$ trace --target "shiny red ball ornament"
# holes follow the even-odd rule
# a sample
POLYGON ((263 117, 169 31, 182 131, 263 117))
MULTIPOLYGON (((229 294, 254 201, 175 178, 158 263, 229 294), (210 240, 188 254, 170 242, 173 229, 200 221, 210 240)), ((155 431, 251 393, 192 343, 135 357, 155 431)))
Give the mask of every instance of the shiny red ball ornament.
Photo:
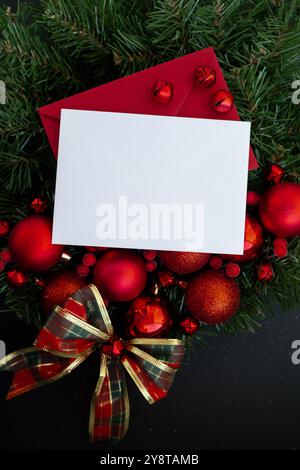
POLYGON ((260 201, 259 210, 260 218, 265 228, 273 234, 281 238, 288 238, 300 235, 300 185, 295 183, 287 182, 282 182, 271 187, 264 193, 260 201))
POLYGON ((257 276, 258 280, 262 282, 271 281, 274 277, 274 273, 272 265, 269 260, 266 260, 264 261, 258 265, 257 270, 257 276))
POLYGON ((4 220, 0 220, 0 237, 4 237, 8 235, 10 229, 10 225, 8 221, 4 220))
POLYGON ((191 336, 196 333, 196 332, 199 328, 199 322, 192 317, 190 316, 189 316, 185 318, 180 322, 180 326, 184 333, 187 335, 191 336))
POLYGON ((162 104, 167 103, 171 100, 173 96, 174 88, 173 84, 167 81, 159 80, 155 83, 155 84, 153 88, 153 95, 157 102, 162 103, 162 104))
POLYGON ((103 296, 108 300, 123 302, 131 300, 140 295, 145 287, 147 280, 147 273, 144 260, 133 252, 129 250, 116 249, 112 249, 105 252, 98 260, 94 268, 93 275, 93 281, 100 291, 103 296))
POLYGON ((216 73, 214 68, 210 66, 198 66, 195 70, 194 75, 194 79, 196 84, 201 87, 205 88, 209 88, 213 86, 215 84, 216 80, 216 73))
POLYGON ((222 255, 223 259, 226 259, 235 262, 241 263, 253 260, 259 255, 262 249, 264 241, 263 229, 257 220, 253 216, 247 215, 245 222, 244 248, 244 255, 222 255))
POLYGON ((28 279, 25 273, 22 271, 18 269, 13 269, 7 272, 7 277, 8 283, 12 286, 20 287, 24 285, 28 279))
POLYGON ((231 93, 227 90, 219 90, 213 95, 212 99, 212 103, 213 107, 216 111, 220 113, 224 113, 228 112, 232 109, 234 101, 234 99, 231 93))
POLYGON ((159 298, 145 297, 139 297, 132 302, 127 312, 125 323, 126 332, 128 336, 133 338, 144 337, 150 338, 153 337, 164 337, 168 335, 173 322, 166 306, 161 302, 159 298))
POLYGON ((8 242, 9 248, 14 262, 21 268, 30 271, 41 271, 51 269, 61 258, 63 251, 63 245, 55 245, 51 243, 52 235, 52 220, 47 217, 39 215, 32 215, 22 220, 15 225, 11 232, 8 242))
POLYGON ((284 169, 279 165, 277 164, 272 164, 270 167, 265 170, 265 173, 264 171, 266 181, 271 182, 276 184, 281 182, 285 173, 284 169))
POLYGON ((178 274, 186 274, 198 271, 200 269, 209 261, 210 255, 211 254, 190 252, 166 251, 160 251, 159 255, 162 262, 167 268, 174 272, 178 274))
POLYGON ((86 285, 86 282, 82 279, 73 271, 68 269, 69 270, 65 270, 59 271, 53 274, 44 282, 44 286, 41 292, 40 302, 43 313, 50 314, 56 305, 63 306, 66 301, 72 294, 86 285))
POLYGON ((30 206, 37 214, 41 214, 47 210, 47 203, 39 197, 38 197, 34 199, 33 200, 30 205, 30 206))
POLYGON ((239 276, 241 270, 239 265, 236 263, 231 263, 233 262, 229 263, 228 263, 225 269, 226 275, 231 278, 235 278, 239 276))
POLYGON ((191 315, 200 321, 210 324, 215 324, 226 321, 235 314, 240 304, 240 289, 235 280, 228 277, 221 271, 216 271, 209 270, 198 273, 189 283, 186 292, 186 306, 191 315))

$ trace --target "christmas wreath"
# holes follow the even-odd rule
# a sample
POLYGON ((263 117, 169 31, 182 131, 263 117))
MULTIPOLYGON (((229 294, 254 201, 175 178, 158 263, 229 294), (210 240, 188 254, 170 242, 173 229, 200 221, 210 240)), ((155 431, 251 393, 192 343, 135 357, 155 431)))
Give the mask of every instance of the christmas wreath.
MULTIPOLYGON (((121 338, 130 338, 127 349, 134 348, 134 339, 142 338, 183 340, 187 346, 194 339, 205 342, 206 336, 222 331, 228 334, 255 331, 272 309, 274 301, 287 311, 300 303, 300 257, 299 112, 299 74, 300 8, 296 1, 266 0, 252 1, 190 0, 146 1, 48 0, 36 6, 20 5, 16 11, 1 8, 0 78, 6 89, 5 102, 0 107, 0 232, 1 242, 0 265, 0 290, 5 308, 41 328, 46 320, 51 334, 51 314, 57 305, 63 309, 92 283, 98 288, 121 338), (249 173, 244 249, 244 255, 224 255, 146 250, 142 251, 53 245, 51 238, 56 162, 37 112, 41 106, 168 60, 213 46, 231 92, 220 90, 213 103, 222 113, 231 108, 233 96, 242 121, 252 121, 252 145, 259 167, 249 173)), ((194 72, 199 86, 208 88, 215 82, 214 69, 202 67, 194 72)), ((153 97, 163 103, 172 98, 172 83, 158 82, 153 89, 153 97)), ((115 337, 109 337, 109 353, 119 355, 124 347, 115 337)), ((80 337, 87 342, 90 338, 81 323, 68 328, 83 328, 80 337)), ((42 329, 37 341, 54 346, 48 338, 42 337, 42 329)), ((98 306, 104 317, 102 299, 98 306)))

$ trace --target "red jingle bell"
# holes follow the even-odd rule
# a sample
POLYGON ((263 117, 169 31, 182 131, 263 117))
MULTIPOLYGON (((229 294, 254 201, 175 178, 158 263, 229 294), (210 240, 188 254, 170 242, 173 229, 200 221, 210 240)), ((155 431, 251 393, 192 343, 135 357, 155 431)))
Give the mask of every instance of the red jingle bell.
POLYGON ((129 337, 162 337, 167 336, 172 325, 173 321, 165 305, 161 302, 159 298, 145 297, 139 297, 133 301, 128 310, 126 317, 126 332, 129 337))
POLYGON ((155 84, 153 88, 153 95, 156 100, 160 103, 167 103, 171 100, 173 96, 174 88, 173 84, 169 82, 161 80, 158 80, 155 84))
POLYGON ((221 89, 222 90, 219 90, 214 94, 212 98, 212 102, 213 108, 217 111, 221 113, 225 113, 230 111, 233 107, 234 99, 232 95, 229 91, 221 89))
POLYGON ((205 88, 209 88, 213 86, 215 84, 216 80, 216 73, 214 68, 210 66, 198 66, 195 70, 194 75, 194 79, 196 84, 201 87, 205 88))

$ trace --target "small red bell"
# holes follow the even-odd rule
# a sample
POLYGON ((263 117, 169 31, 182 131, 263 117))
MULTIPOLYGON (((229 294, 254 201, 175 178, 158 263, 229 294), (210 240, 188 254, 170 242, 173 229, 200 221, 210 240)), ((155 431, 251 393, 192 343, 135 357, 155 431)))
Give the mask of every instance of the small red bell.
POLYGON ((194 79, 196 84, 201 87, 205 88, 209 88, 213 86, 215 84, 216 80, 216 73, 214 68, 210 66, 198 66, 195 70, 194 75, 194 79))
POLYGON ((213 96, 212 100, 212 104, 215 110, 221 113, 225 113, 230 111, 233 105, 234 100, 232 95, 229 91, 221 89, 216 92, 213 96))
POLYGON ((161 80, 158 80, 155 84, 153 88, 153 95, 156 100, 161 103, 167 103, 171 100, 173 96, 174 88, 173 84, 169 82, 161 80))

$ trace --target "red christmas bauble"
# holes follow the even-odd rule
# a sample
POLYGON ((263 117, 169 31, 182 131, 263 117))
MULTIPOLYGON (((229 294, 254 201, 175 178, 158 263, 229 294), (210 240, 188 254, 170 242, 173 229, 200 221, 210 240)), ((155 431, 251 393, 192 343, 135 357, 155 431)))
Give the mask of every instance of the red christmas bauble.
POLYGON ((300 235, 300 185, 295 183, 283 182, 273 186, 264 193, 260 201, 259 210, 260 218, 265 228, 278 237, 286 238, 300 235))
POLYGON ((166 81, 160 80, 158 80, 155 84, 153 88, 153 95, 156 100, 160 103, 165 103, 169 102, 172 98, 173 97, 174 87, 172 83, 166 81))
POLYGON ((212 104, 215 110, 221 113, 225 113, 231 110, 232 106, 233 106, 234 100, 232 95, 229 91, 220 89, 222 90, 219 90, 213 95, 212 100, 212 104))
POLYGON ((194 75, 195 83, 199 86, 205 88, 209 88, 213 86, 216 81, 216 73, 214 68, 210 66, 198 66, 195 70, 194 75))
POLYGON ((234 279, 227 277, 222 271, 213 271, 209 270, 197 274, 188 284, 186 292, 186 306, 190 313, 197 319, 209 324, 214 324, 226 321, 236 312, 240 304, 240 288, 234 279))
POLYGON ((236 262, 245 262, 250 261, 256 258, 261 251, 264 241, 263 230, 261 226, 253 216, 247 215, 245 222, 244 248, 244 255, 222 255, 223 259, 225 259, 236 262))
POLYGON ((145 297, 139 297, 132 302, 127 312, 125 323, 126 332, 129 337, 160 337, 167 336, 173 323, 172 319, 165 305, 161 302, 159 298, 145 297))
POLYGON ((166 267, 172 271, 178 274, 186 274, 191 273, 197 271, 203 267, 209 260, 211 254, 190 252, 166 251, 161 251, 159 254, 161 260, 166 267))
POLYGON ((63 245, 55 245, 51 243, 52 233, 52 220, 47 217, 39 215, 32 215, 22 220, 15 225, 11 232, 8 242, 9 248, 11 252, 13 260, 17 265, 23 269, 31 271, 41 271, 50 269, 59 261, 63 252, 63 245))
POLYGON ((128 301, 133 299, 139 295, 143 290, 147 281, 147 273, 144 261, 136 254, 128 250, 116 249, 112 249, 105 252, 98 260, 94 268, 93 275, 93 283, 97 286, 101 293, 107 300, 118 301, 128 301))
POLYGON ((69 296, 86 285, 86 282, 81 278, 74 272, 70 270, 63 270, 57 272, 50 277, 46 282, 41 292, 40 302, 43 312, 47 314, 51 313, 57 304, 58 305, 63 306, 69 296))

